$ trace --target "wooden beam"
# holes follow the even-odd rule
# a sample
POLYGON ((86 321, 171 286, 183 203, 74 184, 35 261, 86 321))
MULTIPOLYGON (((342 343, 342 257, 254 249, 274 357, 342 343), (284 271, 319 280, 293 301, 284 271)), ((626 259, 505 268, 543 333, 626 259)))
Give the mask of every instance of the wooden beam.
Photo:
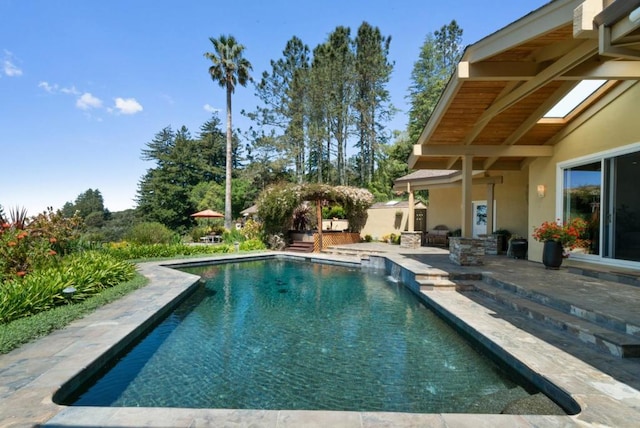
POLYGON ((418 156, 434 156, 438 157, 447 156, 473 156, 486 157, 490 156, 505 157, 551 157, 553 154, 553 148, 548 146, 536 145, 429 145, 425 146, 418 146, 422 149, 418 156))
MULTIPOLYGON (((414 192, 418 190, 424 190, 434 188, 446 188, 457 187, 461 186, 462 176, 459 172, 458 173, 444 177, 434 177, 411 180, 411 190, 414 192)), ((489 185, 502 184, 504 180, 502 176, 477 176, 472 179, 472 185, 489 185)), ((394 184, 393 190, 398 191, 406 191, 406 186, 403 182, 402 184, 394 184)))
POLYGON ((616 46, 612 33, 612 28, 603 25, 599 27, 599 54, 605 56, 619 58, 636 59, 640 59, 640 51, 625 47, 616 46))
MULTIPOLYGON (((542 67, 538 64, 531 62, 488 62, 473 64, 466 62, 460 62, 458 70, 458 78, 462 80, 475 81, 527 81, 535 78, 537 74, 542 67)), ((579 65, 558 76, 555 80, 575 81, 586 80, 637 80, 640 76, 640 61, 611 61, 593 60, 579 65)), ((616 45, 617 50, 622 48, 616 45)), ((640 56, 640 51, 636 52, 640 56)))
POLYGON ((574 10, 573 27, 573 34, 574 38, 596 38, 598 34, 593 22, 595 17, 603 10, 603 4, 602 0, 586 0, 574 10))
MULTIPOLYGON (((413 167, 415 169, 447 169, 446 167, 450 164, 448 159, 439 159, 435 160, 428 157, 419 157, 416 161, 413 167)), ((486 170, 501 171, 518 171, 522 169, 522 162, 518 160, 500 158, 495 162, 486 170)), ((484 170, 484 159, 473 159, 473 170, 480 171, 484 170)), ((454 170, 460 170, 462 166, 462 162, 460 157, 456 157, 454 162, 449 169, 454 170)), ((536 159, 534 158, 524 158, 527 159, 536 159)))
POLYGON ((464 61, 458 64, 457 73, 458 78, 462 80, 483 81, 517 81, 528 80, 534 78, 541 68, 540 64, 532 61, 522 62, 523 61, 501 62, 494 61, 488 62, 472 63, 464 61))
POLYGON ((525 82, 503 98, 495 102, 484 112, 478 121, 488 121, 501 112, 507 109, 530 94, 577 65, 578 64, 597 53, 598 48, 593 40, 586 40, 577 47, 539 73, 535 78, 525 82))
MULTIPOLYGON (((583 63, 558 78, 558 80, 585 80, 589 79, 604 80, 636 80, 640 79, 640 61, 630 61, 626 60, 614 61, 605 61, 597 60, 583 63)), ((640 55, 640 50, 637 54, 640 55)))

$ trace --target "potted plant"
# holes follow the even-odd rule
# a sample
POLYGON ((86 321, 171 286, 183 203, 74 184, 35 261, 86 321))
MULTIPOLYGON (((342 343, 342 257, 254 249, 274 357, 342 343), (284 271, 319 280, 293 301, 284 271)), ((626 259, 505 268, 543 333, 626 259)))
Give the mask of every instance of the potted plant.
POLYGON ((563 258, 568 257, 570 250, 580 245, 584 245, 584 241, 581 237, 587 229, 588 223, 581 218, 578 217, 563 223, 559 218, 555 221, 545 221, 539 226, 534 228, 532 236, 536 241, 544 243, 542 262, 547 269, 558 269, 562 263, 563 258))

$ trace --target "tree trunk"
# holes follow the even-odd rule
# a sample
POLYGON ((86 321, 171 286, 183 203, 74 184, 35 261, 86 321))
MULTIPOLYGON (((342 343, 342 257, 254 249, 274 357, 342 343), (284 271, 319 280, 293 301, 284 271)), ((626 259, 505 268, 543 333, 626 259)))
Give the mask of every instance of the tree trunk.
POLYGON ((231 86, 227 84, 226 102, 227 112, 226 146, 226 164, 225 187, 225 228, 231 231, 232 215, 231 193, 232 191, 231 183, 232 177, 232 119, 231 96, 231 86))

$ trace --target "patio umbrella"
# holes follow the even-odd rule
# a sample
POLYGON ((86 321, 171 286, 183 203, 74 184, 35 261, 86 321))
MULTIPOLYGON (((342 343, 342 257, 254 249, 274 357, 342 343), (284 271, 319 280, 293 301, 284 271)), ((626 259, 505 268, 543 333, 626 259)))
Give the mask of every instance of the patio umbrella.
POLYGON ((191 217, 198 218, 222 218, 225 216, 224 215, 218 212, 209 209, 205 209, 207 210, 200 211, 191 215, 191 217))

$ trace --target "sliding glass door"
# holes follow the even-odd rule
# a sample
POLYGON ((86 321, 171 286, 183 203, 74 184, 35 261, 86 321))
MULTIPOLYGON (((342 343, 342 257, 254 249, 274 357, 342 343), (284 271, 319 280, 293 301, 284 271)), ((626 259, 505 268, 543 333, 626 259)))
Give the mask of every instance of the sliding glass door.
POLYGON ((640 261, 640 151, 615 157, 604 160, 606 178, 604 182, 606 193, 605 221, 603 225, 605 234, 605 257, 616 259, 634 261, 640 261))
POLYGON ((587 221, 589 227, 583 238, 588 243, 575 251, 610 259, 640 262, 640 151, 617 155, 605 156, 562 168, 562 210, 563 220, 580 217, 587 221))

